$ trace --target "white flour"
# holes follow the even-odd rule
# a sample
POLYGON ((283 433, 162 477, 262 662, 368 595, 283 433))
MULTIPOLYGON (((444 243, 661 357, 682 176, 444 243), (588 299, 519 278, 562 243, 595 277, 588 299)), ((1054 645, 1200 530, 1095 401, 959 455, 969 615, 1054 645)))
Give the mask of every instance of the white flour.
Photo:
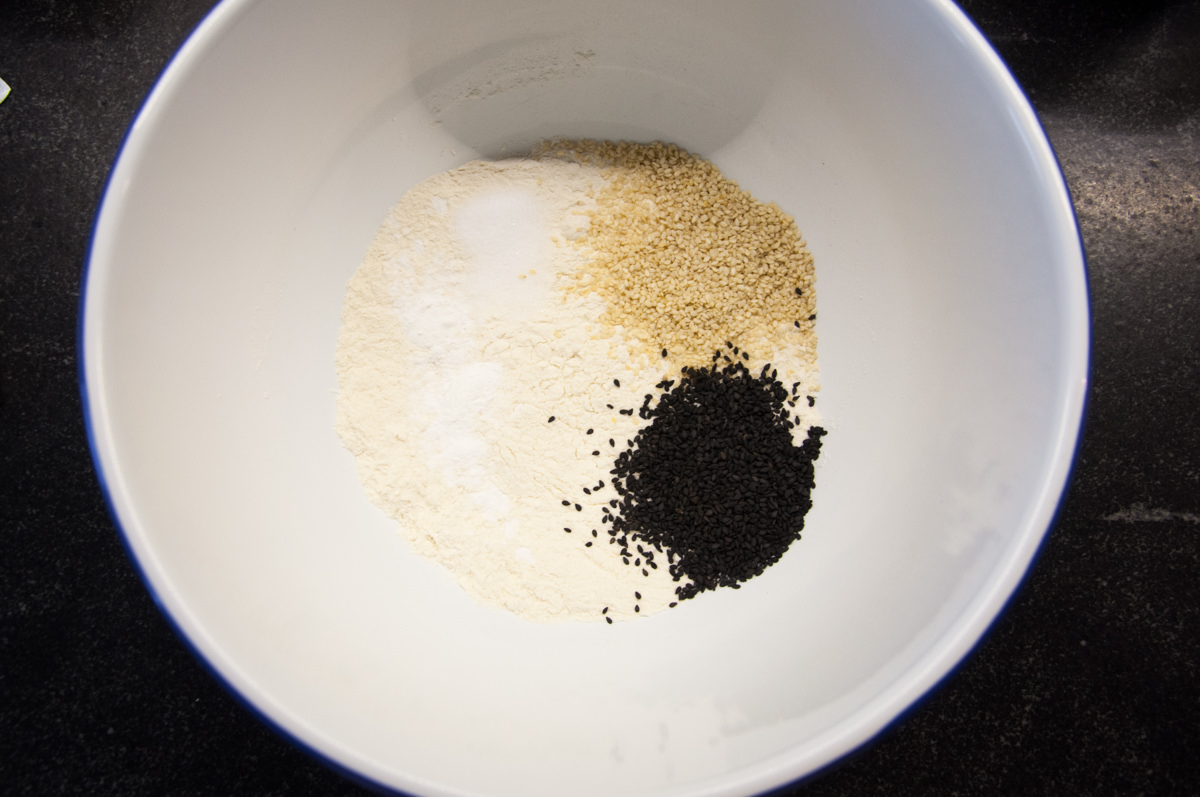
POLYGON ((585 232, 591 194, 603 181, 596 169, 554 160, 472 164, 434 177, 409 192, 389 215, 348 287, 338 345, 338 433, 355 456, 358 473, 372 501, 398 522, 417 551, 444 564, 474 598, 535 620, 626 618, 662 610, 674 599, 677 585, 665 570, 624 564, 601 522, 601 507, 616 495, 608 481, 613 459, 633 436, 639 420, 618 410, 637 406, 668 371, 663 362, 631 360, 616 337, 600 336, 591 321, 601 315, 600 299, 560 290, 559 278, 577 269, 581 255, 569 241, 585 232))

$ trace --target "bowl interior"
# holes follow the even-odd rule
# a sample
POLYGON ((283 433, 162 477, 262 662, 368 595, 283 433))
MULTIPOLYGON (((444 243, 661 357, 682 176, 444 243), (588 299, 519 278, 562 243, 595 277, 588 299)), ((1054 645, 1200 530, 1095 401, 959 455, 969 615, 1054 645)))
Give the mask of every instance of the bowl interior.
POLYGON ((153 593, 193 646, 248 703, 305 746, 375 782, 422 794, 747 794, 802 776, 869 739, 948 672, 979 638, 1019 581, 1051 519, 1075 448, 1086 371, 1087 317, 1082 258, 1067 193, 1037 120, 996 58, 953 5, 931 0, 729 3, 453 2, 234 0, 219 6, 172 64, 130 134, 99 216, 86 283, 83 330, 85 392, 95 455, 117 518, 153 593), (826 440, 804 539, 760 578, 635 623, 538 626, 472 603, 441 568, 415 556, 359 487, 352 458, 334 434, 334 351, 344 290, 385 212, 415 182, 473 158, 513 155, 548 136, 670 140, 707 157, 754 194, 793 213, 816 259, 826 440))

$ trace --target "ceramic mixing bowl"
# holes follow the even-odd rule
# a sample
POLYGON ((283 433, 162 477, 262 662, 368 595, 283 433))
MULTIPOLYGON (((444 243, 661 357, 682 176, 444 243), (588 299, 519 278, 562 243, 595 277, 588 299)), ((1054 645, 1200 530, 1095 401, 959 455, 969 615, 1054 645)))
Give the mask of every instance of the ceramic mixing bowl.
POLYGON ((251 709, 301 747, 363 780, 414 795, 749 795, 804 777, 873 738, 946 676, 979 640, 1019 584, 1054 516, 1075 452, 1087 377, 1088 319, 1083 258, 1068 192, 1035 114, 998 58, 959 10, 946 0, 723 2, 404 2, 400 0, 226 0, 209 16, 166 70, 130 131, 102 203, 87 270, 82 320, 83 389, 94 459, 117 522, 147 586, 188 644, 251 709), (761 200, 773 200, 795 217, 816 260, 825 439, 804 539, 759 578, 632 623, 539 625, 473 603, 442 568, 413 554, 389 520, 368 501, 335 431, 335 343, 345 287, 388 209, 416 182, 474 158, 514 156, 550 136, 671 141, 708 158, 761 200))

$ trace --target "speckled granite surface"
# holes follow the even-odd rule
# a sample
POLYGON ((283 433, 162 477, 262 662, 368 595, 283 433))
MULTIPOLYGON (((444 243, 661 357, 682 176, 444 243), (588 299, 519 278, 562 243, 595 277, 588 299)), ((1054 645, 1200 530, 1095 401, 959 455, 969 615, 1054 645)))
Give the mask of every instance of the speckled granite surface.
MULTIPOLYGON (((1200 2, 1034 2, 1030 0, 971 0, 962 4, 1009 63, 1040 113, 1074 196, 1089 262, 1094 321, 1092 388, 1080 458, 1062 512, 1026 582, 990 635, 947 682, 876 743, 784 795, 947 794, 1189 794, 1200 789, 1200 221, 1200 2)), ((127 126, 170 56, 212 4, 209 0, 27 0, 0 4, 0 75, 14 90, 0 108, 0 793, 51 795, 362 794, 362 790, 277 738, 225 693, 176 638, 137 578, 103 505, 85 442, 76 377, 76 311, 89 231, 105 179, 127 126)))

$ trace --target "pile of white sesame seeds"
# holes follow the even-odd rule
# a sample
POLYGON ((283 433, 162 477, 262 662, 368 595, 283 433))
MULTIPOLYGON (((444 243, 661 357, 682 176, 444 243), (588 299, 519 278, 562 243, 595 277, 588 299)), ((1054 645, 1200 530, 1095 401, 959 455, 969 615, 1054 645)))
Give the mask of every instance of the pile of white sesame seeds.
POLYGON ((603 167, 610 182, 597 197, 588 236, 579 242, 593 253, 588 267, 579 275, 578 288, 598 293, 608 305, 603 321, 636 338, 649 350, 668 349, 678 364, 704 362, 728 340, 751 346, 788 339, 810 366, 816 366, 814 261, 793 219, 773 203, 762 203, 721 174, 715 165, 672 144, 559 139, 541 144, 534 157, 571 159, 603 167))

